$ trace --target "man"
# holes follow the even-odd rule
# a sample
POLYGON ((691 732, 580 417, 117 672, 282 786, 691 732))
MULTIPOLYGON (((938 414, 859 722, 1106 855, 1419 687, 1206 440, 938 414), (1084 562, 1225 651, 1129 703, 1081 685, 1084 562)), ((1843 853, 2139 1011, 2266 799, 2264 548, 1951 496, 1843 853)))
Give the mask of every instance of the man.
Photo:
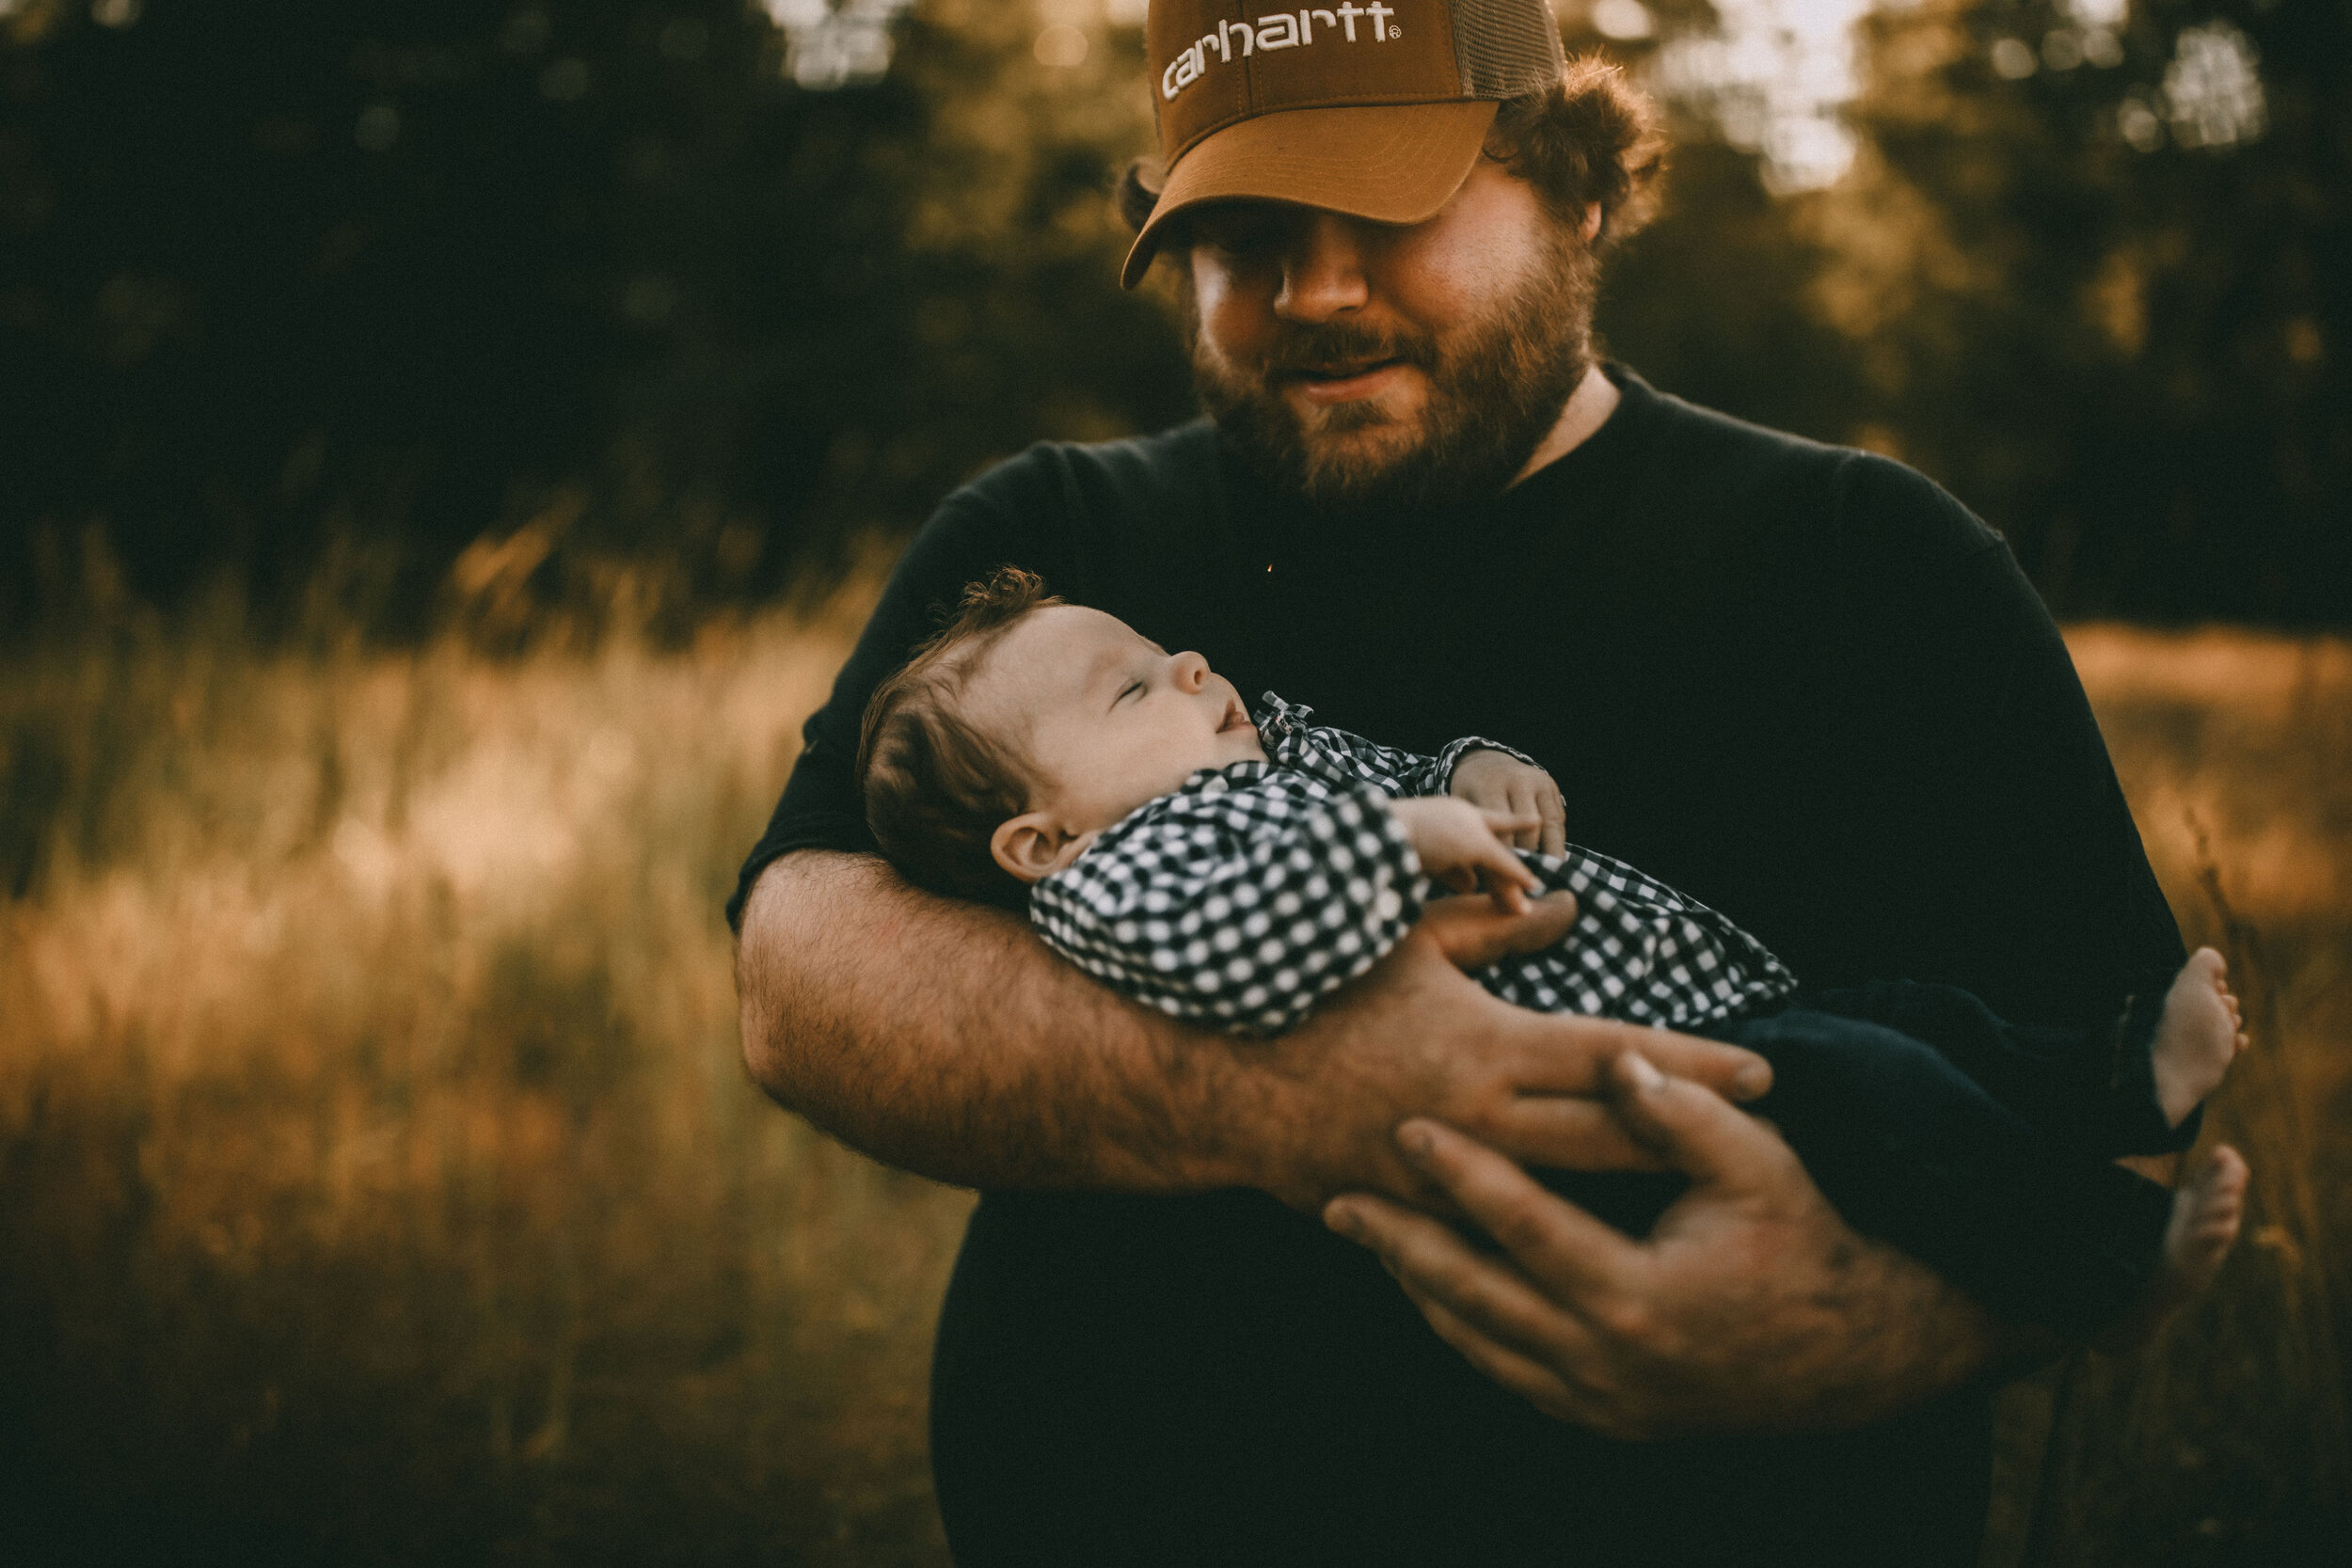
POLYGON ((1657 148, 1644 104, 1602 68, 1565 69, 1544 0, 1421 0, 1281 14, 1246 0, 1154 0, 1147 31, 1165 163, 1127 276, 1170 258, 1212 420, 1135 443, 1033 449, 948 499, 909 549, 823 711, 737 896, 746 1060, 773 1096, 885 1161, 983 1189, 943 1316, 933 1378, 933 1463, 948 1536, 961 1563, 1973 1561, 1987 1482, 1986 1371, 2026 1345, 1922 1267, 1847 1228, 1769 1126, 1734 1107, 1763 1086, 1760 1063, 1708 1042, 1503 1006, 1458 971, 1557 938, 1572 911, 1441 911, 1298 1030, 1270 1042, 1200 1034, 1127 1003, 1048 956, 1018 917, 915 893, 873 858, 850 769, 864 700, 968 581, 1007 562, 1348 728, 1423 750, 1462 729, 1507 738, 1553 770, 1572 836, 1649 868, 1751 927, 1815 985, 1897 974, 1963 984, 2017 1016, 2078 1021, 2183 958, 2062 644, 1996 537, 1915 473, 1708 416, 1591 362, 1588 327, 1600 249, 1637 223, 1657 148))

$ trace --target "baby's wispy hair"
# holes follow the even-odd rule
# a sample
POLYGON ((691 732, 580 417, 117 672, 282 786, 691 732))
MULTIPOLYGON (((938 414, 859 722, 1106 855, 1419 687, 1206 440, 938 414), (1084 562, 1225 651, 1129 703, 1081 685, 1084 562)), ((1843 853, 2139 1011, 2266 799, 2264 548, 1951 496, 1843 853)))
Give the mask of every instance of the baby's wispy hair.
POLYGON ((863 790, 868 825, 881 850, 910 881, 943 895, 1001 902, 1023 888, 993 857, 990 842, 996 827, 1025 810, 1037 782, 1029 759, 1007 737, 989 735, 963 714, 969 685, 990 651, 1029 612, 1066 601, 1048 594, 1042 578, 1018 567, 1003 566, 966 587, 949 621, 914 651, 907 663, 875 689, 864 715, 856 770, 863 790))

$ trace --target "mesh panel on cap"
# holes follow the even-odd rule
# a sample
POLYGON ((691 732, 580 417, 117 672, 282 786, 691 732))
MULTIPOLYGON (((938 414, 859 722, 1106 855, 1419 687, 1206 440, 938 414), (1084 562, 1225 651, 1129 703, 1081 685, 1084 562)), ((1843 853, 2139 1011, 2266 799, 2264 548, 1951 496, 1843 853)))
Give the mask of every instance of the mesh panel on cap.
POLYGON ((1454 37, 1458 67, 1466 96, 1484 98, 1510 98, 1557 81, 1565 66, 1557 24, 1546 0, 1453 0, 1454 37))

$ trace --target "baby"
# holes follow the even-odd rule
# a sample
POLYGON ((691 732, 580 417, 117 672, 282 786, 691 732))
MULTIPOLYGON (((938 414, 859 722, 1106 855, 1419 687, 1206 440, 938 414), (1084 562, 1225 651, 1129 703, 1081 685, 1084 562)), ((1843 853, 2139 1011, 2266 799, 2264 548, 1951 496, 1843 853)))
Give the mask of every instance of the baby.
POLYGON ((2195 1112, 2246 1042, 2217 954, 2201 948, 2161 996, 2126 998, 2095 1040, 2075 1030, 2004 1022, 1966 991, 1899 981, 1800 996, 1796 979, 1762 943, 1713 910, 1549 830, 1548 854, 1516 851, 1498 835, 1544 832, 1531 806, 1558 800, 1550 776, 1515 751, 1473 736, 1422 757, 1308 723, 1309 712, 1267 694, 1260 719, 1197 653, 1168 654, 1111 616, 1046 596, 1040 578, 1009 568, 968 589, 958 615, 871 698, 857 767, 877 844, 910 880, 946 894, 1003 901, 1025 892, 1030 919, 1047 942, 1099 979, 1170 1015, 1244 1034, 1278 1034, 1389 952, 1421 913, 1433 881, 1522 911, 1530 895, 1566 890, 1579 898, 1577 925, 1554 948, 1501 961, 1474 977, 1505 1001, 1695 1032, 1754 1050, 1774 1064, 1774 1090, 1761 1104, 1851 1224, 1893 1240, 2011 1321, 2042 1323, 2073 1338, 2152 1318, 2208 1283, 2236 1236, 2246 1171, 2233 1154, 2217 1155, 2176 1196, 2116 1165, 2109 1156, 2183 1148, 2195 1135, 2195 1112))

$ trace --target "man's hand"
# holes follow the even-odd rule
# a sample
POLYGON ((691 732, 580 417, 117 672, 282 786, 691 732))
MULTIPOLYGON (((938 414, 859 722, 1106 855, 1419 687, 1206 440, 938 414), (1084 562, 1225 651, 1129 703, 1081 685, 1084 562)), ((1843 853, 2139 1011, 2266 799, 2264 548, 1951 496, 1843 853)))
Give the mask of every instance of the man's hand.
POLYGON ((1507 1158, 1446 1126, 1417 1118, 1399 1128, 1400 1148, 1503 1251, 1481 1252, 1441 1222, 1376 1197, 1350 1194, 1327 1206, 1327 1223, 1375 1250, 1438 1333, 1485 1373, 1549 1413, 1618 1439, 1713 1432, 1825 1430, 1862 1426, 1962 1384, 1987 1361, 1995 1329, 1986 1314, 1923 1266, 1853 1233, 1830 1208, 1778 1134, 1700 1085, 1660 1073, 1649 1044, 1613 1062, 1608 1083, 1627 1129, 1694 1181, 1644 1241, 1636 1242, 1539 1186, 1507 1158))
POLYGON ((1251 1109, 1266 1131, 1252 1182, 1309 1213, 1339 1192, 1368 1187, 1417 1207, 1455 1213, 1454 1199, 1400 1153, 1392 1130, 1406 1117, 1435 1117, 1532 1164, 1578 1170, 1661 1170, 1669 1166, 1655 1148, 1631 1133, 1605 1099, 1609 1064, 1636 1046, 1668 1067, 1726 1096, 1752 1100, 1770 1087, 1770 1068, 1761 1058, 1733 1047, 1614 1021, 1539 1013, 1500 1001, 1461 972, 1555 942, 1576 917, 1573 896, 1557 895, 1534 902, 1526 917, 1504 916, 1485 897, 1439 899, 1382 963, 1333 995, 1306 1023, 1275 1040, 1244 1043, 1266 1065, 1251 1109))
POLYGON ((1461 972, 1558 942, 1578 915, 1565 894, 1534 901, 1526 916, 1504 915, 1486 897, 1436 899, 1398 948, 1294 1030, 1275 1039, 1242 1038, 1185 1025, 1119 996, 1051 953, 1019 917, 920 893, 871 857, 802 852, 769 866, 751 896, 738 954, 745 1062, 767 1092, 871 1155, 946 1181, 983 1187, 1177 1193, 1260 1186, 1311 1214, 1339 1191, 1375 1191, 1451 1210, 1441 1192, 1401 1157, 1391 1133, 1403 1118, 1433 1115, 1526 1158, 1574 1169, 1660 1164, 1597 1100, 1609 1060, 1637 1043, 1675 1072, 1745 1099, 1769 1087, 1770 1068, 1748 1052, 1605 1021, 1538 1014, 1495 999, 1461 972))
POLYGON ((1497 907, 1512 914, 1527 913, 1529 896, 1541 891, 1542 883, 1501 835, 1537 828, 1534 816, 1515 817, 1478 808, 1461 799, 1438 797, 1394 800, 1390 806, 1427 876, 1459 895, 1486 890, 1497 907))
POLYGON ((1554 856, 1565 853, 1565 800, 1553 778, 1545 770, 1499 751, 1476 750, 1464 754, 1455 765, 1449 792, 1485 811, 1518 819, 1527 819, 1526 825, 1502 833, 1505 844, 1554 856))

